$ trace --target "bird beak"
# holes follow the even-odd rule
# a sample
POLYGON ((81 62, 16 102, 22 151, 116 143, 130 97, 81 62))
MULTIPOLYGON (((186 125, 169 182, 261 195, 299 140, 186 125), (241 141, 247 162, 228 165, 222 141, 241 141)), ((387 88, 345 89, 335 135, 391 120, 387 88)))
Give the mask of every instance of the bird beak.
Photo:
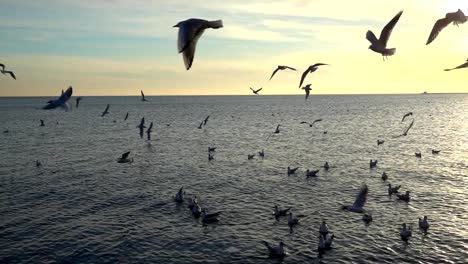
POLYGON ((177 24, 172 27, 179 27, 179 24, 177 24))

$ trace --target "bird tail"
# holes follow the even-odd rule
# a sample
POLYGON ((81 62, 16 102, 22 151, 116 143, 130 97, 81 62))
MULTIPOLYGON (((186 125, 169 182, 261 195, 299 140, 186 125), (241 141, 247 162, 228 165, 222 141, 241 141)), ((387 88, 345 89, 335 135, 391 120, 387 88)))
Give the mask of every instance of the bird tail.
POLYGON ((385 49, 385 50, 383 55, 386 56, 391 56, 395 54, 396 50, 396 48, 392 48, 390 49, 385 49))
POLYGON ((209 25, 210 27, 215 29, 220 28, 224 27, 223 26, 223 24, 222 20, 217 20, 213 21, 209 21, 209 25))

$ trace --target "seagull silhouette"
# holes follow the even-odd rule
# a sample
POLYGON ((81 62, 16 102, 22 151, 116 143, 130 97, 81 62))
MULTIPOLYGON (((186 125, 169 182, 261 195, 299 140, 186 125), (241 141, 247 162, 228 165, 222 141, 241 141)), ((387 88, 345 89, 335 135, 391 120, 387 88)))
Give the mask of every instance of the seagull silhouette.
POLYGON ((187 20, 180 22, 173 26, 179 28, 178 35, 178 52, 182 53, 185 66, 187 71, 191 68, 193 61, 197 42, 203 33, 205 29, 210 28, 216 29, 224 27, 221 20, 209 21, 201 19, 192 18, 187 20))
POLYGON ((142 118, 139 125, 135 126, 140 129, 138 130, 140 131, 139 133, 141 138, 143 138, 143 132, 144 128, 147 128, 143 125, 145 124, 145 120, 143 116, 142 118))
POLYGON ((250 89, 254 94, 258 95, 258 92, 262 90, 262 88, 260 88, 256 90, 254 90, 251 86, 250 89))
POLYGON ((434 41, 440 32, 451 23, 458 26, 460 24, 464 24, 467 20, 467 18, 463 12, 462 12, 459 8, 457 12, 449 13, 446 14, 445 18, 440 19, 436 21, 432 29, 426 44, 427 45, 434 41))
POLYGON ((108 103, 105 109, 101 115, 101 117, 102 117, 109 113, 109 111, 108 111, 110 106, 108 103))
POLYGON ((307 85, 301 88, 301 89, 305 90, 305 100, 307 100, 310 94, 311 89, 312 91, 311 84, 307 84, 307 85))
POLYGON ((412 112, 408 112, 408 113, 404 115, 401 121, 402 123, 405 119, 405 118, 411 115, 412 117, 413 113, 412 112))
POLYGON ((145 96, 142 90, 141 91, 141 97, 142 95, 141 101, 148 101, 145 97, 145 96))
POLYGON ((468 66, 468 60, 467 58, 466 62, 454 68, 448 69, 443 70, 445 71, 450 71, 458 69, 467 68, 468 66))
POLYGON ((79 104, 82 99, 82 97, 78 97, 74 100, 76 100, 76 108, 80 107, 79 106, 79 104))
POLYGON ((391 56, 395 54, 396 50, 395 48, 387 49, 387 44, 393 29, 398 21, 403 12, 403 10, 402 10, 385 26, 381 32, 380 38, 378 40, 372 31, 368 30, 366 34, 366 38, 371 44, 368 48, 375 52, 379 53, 383 56, 383 60, 389 56, 391 56))
POLYGON ((299 83, 299 88, 301 87, 305 78, 308 74, 309 73, 315 72, 318 68, 319 66, 328 65, 330 64, 320 63, 315 63, 317 64, 310 65, 303 73, 301 77, 300 84, 299 83))
POLYGON ((152 130, 153 126, 153 122, 151 122, 149 127, 146 132, 147 134, 147 139, 150 140, 151 140, 151 133, 153 132, 152 130))
POLYGON ((15 74, 11 71, 9 71, 5 70, 5 65, 0 63, 0 67, 3 69, 0 69, 0 72, 4 74, 10 74, 11 77, 16 80, 16 78, 15 74))
POLYGON ((408 131, 411 129, 414 123, 414 118, 410 124, 403 133, 397 136, 392 137, 394 138, 398 138, 403 136, 407 136, 408 131))
POLYGON ((366 184, 363 184, 360 189, 356 197, 356 199, 353 205, 343 205, 342 208, 343 210, 347 210, 351 212, 362 213, 366 212, 365 211, 363 208, 366 202, 368 192, 368 188, 366 184))
POLYGON ((133 162, 133 158, 131 159, 128 158, 128 157, 130 153, 130 151, 127 152, 123 154, 122 155, 120 158, 118 158, 117 162, 120 163, 131 163, 133 162))
POLYGON ((295 71, 296 71, 296 69, 288 66, 278 65, 278 66, 273 72, 269 80, 271 80, 276 73, 280 70, 284 70, 289 69, 295 71))
POLYGON ((47 105, 42 108, 42 109, 47 110, 54 109, 58 107, 65 109, 67 111, 69 108, 69 106, 67 102, 70 98, 73 92, 73 88, 70 86, 65 92, 61 94, 61 96, 57 99, 48 101, 47 105))
POLYGON ((311 123, 310 123, 303 121, 299 123, 301 124, 307 124, 310 126, 308 127, 313 127, 313 126, 315 123, 323 121, 324 120, 320 118, 315 120, 311 123))
POLYGON ((124 120, 125 121, 128 119, 129 113, 130 112, 127 112, 125 117, 124 120))
POLYGON ((204 119, 203 124, 203 126, 207 126, 206 125, 210 117, 209 115, 204 119))

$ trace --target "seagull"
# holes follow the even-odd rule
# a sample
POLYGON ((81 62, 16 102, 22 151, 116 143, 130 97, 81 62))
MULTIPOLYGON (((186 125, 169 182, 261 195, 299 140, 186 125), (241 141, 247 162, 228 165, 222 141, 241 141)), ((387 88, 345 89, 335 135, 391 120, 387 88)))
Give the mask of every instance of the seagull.
POLYGON ((196 196, 194 196, 194 198, 193 196, 189 202, 188 207, 188 208, 192 210, 195 205, 198 205, 198 201, 196 196))
POLYGON ((396 194, 398 193, 401 186, 402 185, 399 185, 394 187, 393 188, 389 182, 388 187, 388 195, 391 195, 395 193, 396 194))
POLYGON ((446 14, 445 18, 440 19, 436 21, 432 29, 426 44, 427 45, 434 41, 435 39, 441 31, 451 23, 453 22, 454 25, 464 24, 467 20, 467 18, 464 14, 459 8, 457 12, 449 13, 446 14))
POLYGON ((429 224, 427 218, 427 216, 424 216, 424 218, 419 218, 419 228, 425 231, 427 231, 429 228, 429 224))
POLYGON ((264 158, 265 154, 263 148, 259 153, 258 151, 258 155, 263 158, 264 158))
POLYGON ((124 120, 125 121, 128 119, 129 113, 130 112, 127 112, 125 117, 124 120))
POLYGON ((216 147, 208 147, 208 152, 214 152, 216 149, 216 147))
POLYGON ((290 228, 291 233, 293 229, 293 227, 299 223, 299 219, 296 217, 290 212, 289 211, 288 218, 288 225, 290 228))
POLYGON ((264 241, 261 242, 265 245, 269 252, 269 255, 275 257, 284 257, 286 254, 284 250, 284 243, 281 241, 277 247, 274 247, 270 246, 268 242, 264 241))
POLYGON ((280 124, 278 124, 274 132, 276 134, 280 133, 279 126, 280 128, 280 124))
POLYGON ((409 113, 406 113, 403 117, 401 121, 402 123, 404 121, 406 117, 411 116, 414 114, 411 112, 407 112, 409 113))
POLYGON ((323 168, 327 171, 328 171, 330 167, 328 163, 329 162, 325 162, 325 165, 324 163, 323 168))
POLYGON ((371 214, 367 214, 367 213, 363 215, 362 220, 367 224, 369 224, 373 219, 372 215, 371 214))
POLYGON ((201 19, 192 18, 187 20, 179 22, 172 27, 179 27, 178 35, 178 39, 177 44, 179 53, 182 53, 185 66, 186 70, 189 70, 191 68, 193 61, 197 42, 203 33, 205 29, 210 28, 216 29, 224 27, 223 26, 222 20, 210 21, 205 20, 201 19))
POLYGON ((385 140, 377 140, 377 144, 378 146, 382 144, 384 144, 385 140))
POLYGON ((182 186, 176 194, 174 200, 179 203, 182 203, 184 199, 183 198, 184 191, 183 193, 183 188, 182 186))
POLYGON ((318 170, 312 170, 312 171, 308 169, 306 170, 306 174, 305 172, 307 178, 311 177, 315 177, 319 176, 316 174, 320 171, 318 170))
POLYGON ((310 65, 303 73, 301 77, 300 84, 299 83, 299 88, 301 87, 304 80, 308 73, 310 73, 315 72, 318 68, 319 66, 328 65, 330 64, 320 63, 315 63, 317 64, 310 65))
POLYGON ((415 155, 417 158, 421 158, 422 156, 423 155, 419 152, 420 153, 415 153, 415 155))
POLYGON ((141 97, 142 95, 141 101, 146 102, 144 101, 148 101, 145 97, 145 96, 142 90, 141 91, 141 97))
POLYGON ((322 223, 321 223, 319 228, 319 232, 325 239, 326 237, 329 232, 328 225, 327 227, 326 221, 322 221, 322 223))
POLYGON ((108 103, 104 111, 101 115, 101 117, 102 117, 109 113, 109 111, 108 111, 110 106, 108 103))
POLYGON ((405 223, 402 224, 402 229, 400 229, 400 236, 402 240, 406 242, 407 240, 408 242, 408 239, 412 236, 411 227, 407 227, 405 223))
POLYGON ((468 60, 467 58, 466 62, 454 68, 448 69, 443 70, 445 71, 449 71, 458 69, 467 68, 468 66, 468 60))
POLYGON ((40 126, 45 126, 44 121, 45 120, 40 119, 40 124, 41 122, 40 126))
POLYGON ((254 158, 255 154, 248 154, 248 160, 250 160, 254 158))
POLYGON ((119 157, 117 162, 120 163, 131 163, 133 162, 133 158, 131 159, 128 158, 128 157, 130 153, 130 151, 127 152, 123 154, 122 155, 120 158, 119 157))
POLYGON ((299 167, 294 168, 290 168, 288 165, 287 170, 287 172, 288 176, 289 176, 296 173, 296 172, 299 167))
POLYGON ((301 88, 301 89, 305 90, 306 95, 305 96, 305 100, 307 100, 310 94, 311 89, 312 91, 311 84, 307 84, 307 85, 301 88))
POLYGON ((42 165, 40 161, 38 160, 36 160, 36 167, 41 167, 42 165))
POLYGON ((384 61, 387 56, 391 56, 395 54, 396 50, 395 48, 387 49, 386 46, 393 29, 403 12, 403 10, 402 10, 385 26, 381 32, 380 38, 378 40, 377 38, 371 30, 368 30, 366 34, 366 38, 371 44, 368 48, 375 52, 382 54, 384 61))
POLYGON ((78 97, 74 100, 76 100, 76 108, 80 107, 79 106, 79 104, 82 99, 82 97, 78 97))
POLYGON ((366 212, 365 211, 363 208, 366 202, 366 200, 368 192, 368 188, 366 184, 363 184, 360 189, 359 193, 357 194, 356 199, 353 205, 343 205, 342 208, 343 210, 347 210, 351 212, 362 213, 366 212))
POLYGON ((209 118, 210 118, 209 114, 204 120, 203 122, 203 126, 206 126, 207 123, 209 118))
POLYGON ((435 154, 436 155, 440 153, 440 150, 438 150, 432 149, 432 154, 435 154))
POLYGON ((204 121, 202 121, 198 127, 198 129, 202 129, 202 128, 204 121))
POLYGON ((51 100, 46 103, 48 104, 41 109, 46 110, 54 109, 58 107, 65 109, 67 111, 69 108, 69 106, 67 102, 70 98, 73 92, 73 88, 70 86, 65 92, 61 94, 61 95, 58 99, 54 100, 51 100))
POLYGON ((383 172, 381 176, 381 179, 384 181, 386 181, 388 178, 387 174, 384 172, 383 172))
POLYGON ((370 167, 371 169, 377 166, 378 160, 373 161, 371 158, 370 163, 370 167))
POLYGON ((321 119, 317 119, 315 120, 311 123, 310 123, 303 121, 299 123, 301 124, 307 124, 310 126, 308 127, 313 127, 314 124, 318 122, 323 121, 323 119, 319 118, 321 119))
POLYGON ((334 238, 334 235, 331 236, 327 239, 321 235, 319 237, 318 249, 319 253, 323 253, 328 250, 331 250, 331 246, 334 238))
POLYGON ((410 192, 408 191, 406 191, 405 194, 397 194, 398 201, 399 200, 400 200, 404 201, 408 203, 410 200, 410 192))
POLYGON ((197 201, 195 200, 193 205, 191 209, 191 211, 194 217, 198 218, 201 214, 202 210, 197 201))
POLYGON ((5 65, 0 63, 0 67, 2 68, 0 71, 1 73, 6 74, 10 74, 11 77, 16 80, 16 78, 15 74, 11 71, 6 71, 5 69, 5 65))
POLYGON ((296 69, 291 67, 287 66, 278 65, 278 66, 273 72, 269 80, 271 80, 276 73, 280 70, 284 70, 289 69, 295 71, 296 71, 296 69))
POLYGON ((291 208, 291 207, 284 209, 279 208, 276 204, 274 207, 274 211, 273 213, 276 219, 277 219, 281 216, 286 216, 286 215, 291 208))
POLYGON ((147 139, 150 140, 151 140, 151 134, 153 131, 152 132, 153 122, 151 122, 149 127, 146 132, 147 134, 147 139))
POLYGON ((140 137, 143 138, 143 129, 147 127, 144 126, 145 122, 145 120, 143 116, 142 118, 139 125, 135 126, 138 128, 139 128, 140 133, 140 137))
POLYGON ((206 213, 206 209, 202 209, 202 222, 205 223, 217 222, 218 221, 217 217, 222 213, 220 212, 212 213, 210 214, 206 213))
POLYGON ((399 136, 395 136, 392 138, 399 138, 397 137, 407 136, 408 131, 411 129, 414 123, 414 118, 408 127, 407 127, 403 134, 397 135, 399 136))
POLYGON ((254 90, 251 86, 250 89, 254 94, 258 95, 258 92, 262 90, 262 87, 256 90, 254 90))

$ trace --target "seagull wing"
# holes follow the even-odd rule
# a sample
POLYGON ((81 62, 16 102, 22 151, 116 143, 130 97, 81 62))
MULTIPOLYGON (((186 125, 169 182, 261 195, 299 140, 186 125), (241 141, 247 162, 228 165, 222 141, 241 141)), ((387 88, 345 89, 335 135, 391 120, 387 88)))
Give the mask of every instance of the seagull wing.
POLYGON ((310 71, 310 67, 306 69, 303 73, 301 77, 300 84, 299 83, 299 88, 301 87, 304 80, 307 75, 310 71))
POLYGON ((257 93, 263 89, 264 88, 260 88, 254 92, 258 92, 257 93))
POLYGON ((360 208, 364 207, 364 206, 366 202, 368 192, 368 188, 366 184, 363 184, 359 192, 356 197, 356 199, 353 205, 354 208, 360 208))
POLYGON ((5 65, 1 63, 0 62, 0 66, 2 69, 0 71, 2 71, 2 73, 5 69, 5 65))
POLYGON ((280 70, 280 69, 278 66, 273 72, 269 80, 271 80, 276 73, 276 72, 280 70))
POLYGON ((412 127, 414 123, 414 118, 408 127, 405 131, 404 134, 407 134, 408 132, 412 127))
POLYGON ((249 87, 251 91, 255 93, 255 90, 251 87, 249 87))
POLYGON ((120 158, 125 159, 127 159, 130 153, 130 151, 127 152, 121 155, 123 156, 120 158))
POLYGON ((110 106, 108 103, 102 115, 106 114, 106 112, 107 114, 110 106))
POLYGON ((292 67, 287 66, 283 66, 285 67, 291 70, 297 71, 296 70, 296 69, 292 67))
POLYGON ((9 73, 12 78, 16 80, 16 77, 12 71, 3 71, 3 73, 9 73))
POLYGON ((187 22, 182 24, 179 28, 178 45, 179 53, 183 52, 183 57, 185 66, 187 70, 189 70, 193 62, 196 46, 198 40, 201 36, 204 31, 203 23, 200 23, 200 21, 193 21, 191 22, 187 22))
POLYGON ((73 92, 73 90, 71 86, 66 90, 66 91, 62 93, 58 100, 62 101, 64 103, 69 100, 73 92))
POLYGON ((394 27, 398 21, 403 12, 403 10, 401 10, 383 29, 380 36, 379 41, 386 46, 391 34, 394 27))
POLYGON ((307 122, 303 121, 301 122, 299 123, 301 124, 310 124, 307 122))
POLYGON ((145 96, 142 90, 141 91, 141 95, 144 100, 145 96))
MULTIPOLYGON (((443 29, 450 24, 453 20, 449 18, 448 13, 447 16, 444 18, 437 20, 433 27, 428 39, 426 43, 426 45, 430 44, 431 42, 435 40, 438 35, 442 30, 443 29)), ((452 14, 454 14, 453 12, 452 14)))
POLYGON ((466 68, 468 67, 468 62, 465 62, 465 63, 458 66, 454 68, 450 69, 445 69, 445 71, 449 71, 457 69, 466 68))
POLYGON ((306 93, 305 99, 307 100, 310 94, 310 89, 304 89, 306 93))
POLYGON ((377 44, 379 42, 377 38, 371 30, 368 30, 366 34, 366 39, 373 44, 377 44))

